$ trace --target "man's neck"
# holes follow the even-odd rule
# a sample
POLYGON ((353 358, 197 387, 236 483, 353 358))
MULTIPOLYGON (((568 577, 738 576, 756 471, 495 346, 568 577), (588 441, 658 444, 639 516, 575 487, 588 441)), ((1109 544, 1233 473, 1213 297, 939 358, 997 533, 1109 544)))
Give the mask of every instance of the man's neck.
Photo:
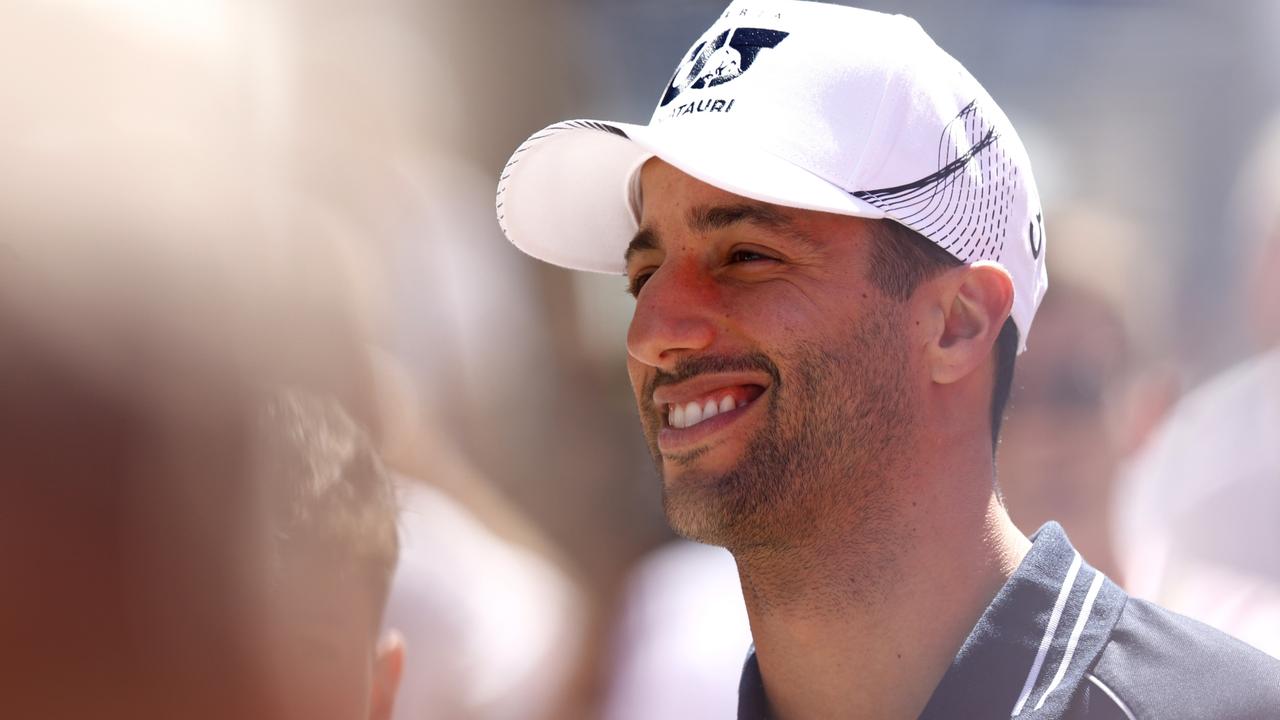
POLYGON ((917 487, 871 517, 864 511, 833 523, 848 522, 843 529, 815 528, 807 540, 784 547, 735 552, 751 624, 759 666, 774 717, 789 720, 796 718, 917 718, 976 621, 1030 547, 1029 541, 1014 527, 993 491, 964 491, 982 484, 962 483, 952 474, 945 483, 902 483, 917 487))

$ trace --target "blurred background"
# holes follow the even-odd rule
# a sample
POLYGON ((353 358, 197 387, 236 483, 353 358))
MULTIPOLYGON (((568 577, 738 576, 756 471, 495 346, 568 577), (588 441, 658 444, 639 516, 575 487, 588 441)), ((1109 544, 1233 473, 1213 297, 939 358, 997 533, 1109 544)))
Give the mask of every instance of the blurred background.
MULTIPOLYGON (((237 398, 264 384, 295 384, 339 398, 374 441, 401 490, 400 559, 382 625, 405 636, 406 658, 395 718, 731 718, 739 666, 750 641, 731 559, 723 551, 673 541, 624 372, 624 337, 632 306, 621 278, 570 273, 529 259, 507 244, 494 221, 493 190, 507 155, 532 132, 567 117, 645 122, 679 58, 724 7, 718 0, 364 0, 10 0, 0 8, 0 366, 5 453, 0 453, 3 588, 0 670, 26 691, 3 700, 26 716, 147 716, 199 702, 215 717, 243 716, 266 691, 253 658, 253 477, 233 461, 245 430, 237 398), (135 458, 115 458, 124 417, 139 419, 135 458)), ((1019 129, 1033 161, 1046 210, 1051 286, 1019 365, 999 460, 1001 482, 1013 519, 1028 533, 1057 518, 1089 560, 1128 588, 1280 653, 1280 284, 1280 1, 906 0, 857 4, 911 15, 983 83, 1019 129)))

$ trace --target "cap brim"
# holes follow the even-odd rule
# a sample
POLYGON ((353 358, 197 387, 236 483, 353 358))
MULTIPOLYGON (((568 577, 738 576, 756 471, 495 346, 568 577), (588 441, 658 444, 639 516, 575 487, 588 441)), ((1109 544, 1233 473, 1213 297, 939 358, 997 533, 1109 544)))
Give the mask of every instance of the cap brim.
POLYGON ((515 151, 504 170, 497 189, 498 220, 509 240, 528 255, 566 268, 609 273, 625 273, 624 252, 638 228, 638 171, 646 160, 655 156, 697 179, 739 196, 790 207, 877 219, 884 217, 884 212, 823 179, 775 155, 756 149, 751 140, 684 124, 679 129, 577 119, 551 126, 533 135, 515 151))

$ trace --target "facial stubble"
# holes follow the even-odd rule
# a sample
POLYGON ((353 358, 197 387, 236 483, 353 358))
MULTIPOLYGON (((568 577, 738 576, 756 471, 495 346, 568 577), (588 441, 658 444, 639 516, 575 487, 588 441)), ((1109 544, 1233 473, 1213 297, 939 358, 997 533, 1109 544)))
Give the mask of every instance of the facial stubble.
MULTIPOLYGON (((741 356, 693 358, 677 366, 667 379, 673 381, 712 371, 763 370, 774 379, 766 394, 756 401, 766 403, 764 421, 747 443, 739 461, 730 470, 714 474, 698 466, 708 447, 664 459, 682 470, 677 478, 663 478, 663 504, 672 530, 691 540, 725 547, 736 553, 804 543, 806 534, 820 532, 829 524, 855 522, 868 532, 887 515, 886 494, 911 425, 913 404, 907 381, 907 355, 901 310, 891 302, 866 314, 830 345, 804 341, 772 356, 756 353, 741 356)), ((664 460, 655 442, 662 418, 649 402, 641 415, 659 476, 664 476, 664 460)), ((652 398, 652 383, 663 381, 660 373, 641 396, 652 398)))

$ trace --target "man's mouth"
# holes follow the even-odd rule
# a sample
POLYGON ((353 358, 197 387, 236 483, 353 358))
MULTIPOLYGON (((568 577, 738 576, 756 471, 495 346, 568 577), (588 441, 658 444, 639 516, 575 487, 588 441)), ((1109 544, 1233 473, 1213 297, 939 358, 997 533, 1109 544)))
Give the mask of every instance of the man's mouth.
POLYGON ((738 385, 717 389, 690 400, 683 400, 666 403, 666 427, 678 429, 686 429, 696 426, 717 416, 748 405, 763 393, 764 389, 761 385, 738 385))
POLYGON ((662 419, 662 426, 657 438, 658 447, 664 454, 688 452, 730 432, 748 413, 770 386, 769 379, 756 373, 716 373, 697 376, 677 384, 660 386, 653 394, 653 403, 662 419))

